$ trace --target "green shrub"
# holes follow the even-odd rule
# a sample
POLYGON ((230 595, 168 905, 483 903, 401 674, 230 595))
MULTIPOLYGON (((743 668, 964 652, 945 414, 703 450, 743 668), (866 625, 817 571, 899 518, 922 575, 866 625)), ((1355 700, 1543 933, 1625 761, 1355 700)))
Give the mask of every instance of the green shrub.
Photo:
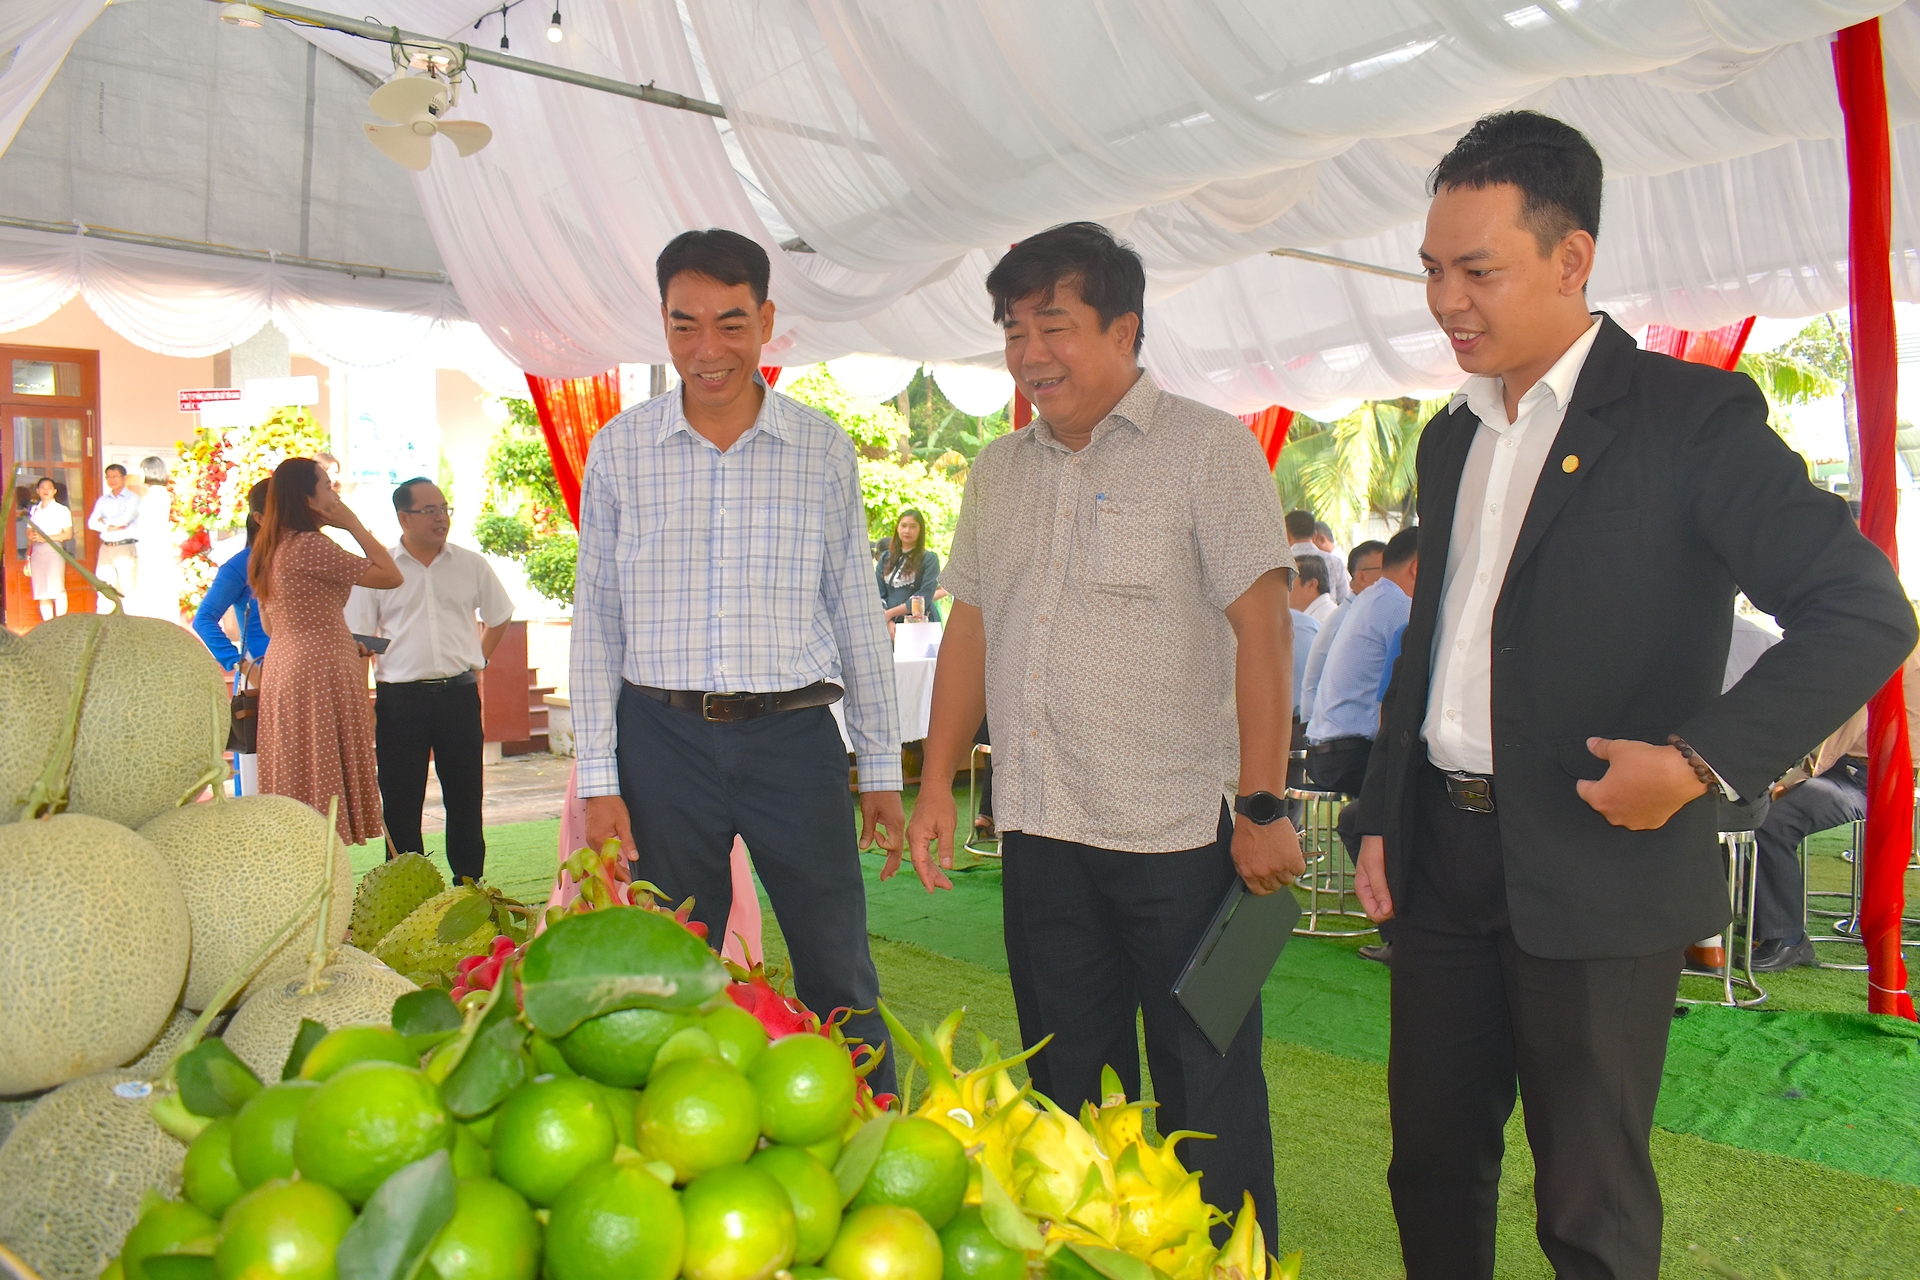
POLYGON ((574 593, 578 539, 576 534, 564 533, 544 539, 525 556, 524 567, 529 584, 545 598, 557 604, 572 604, 574 593))
POLYGON ((528 553, 533 537, 533 530, 528 522, 514 515, 505 514, 495 510, 485 510, 474 522, 474 535, 481 550, 485 553, 518 560, 528 553))

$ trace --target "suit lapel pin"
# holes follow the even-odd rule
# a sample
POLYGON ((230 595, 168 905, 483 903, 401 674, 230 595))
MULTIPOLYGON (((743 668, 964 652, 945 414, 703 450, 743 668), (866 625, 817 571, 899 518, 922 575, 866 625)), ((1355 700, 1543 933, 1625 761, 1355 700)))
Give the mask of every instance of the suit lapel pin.
POLYGON ((1568 454, 1562 461, 1561 468, 1565 473, 1571 474, 1576 471, 1580 465, 1580 461, 1577 455, 1568 454))

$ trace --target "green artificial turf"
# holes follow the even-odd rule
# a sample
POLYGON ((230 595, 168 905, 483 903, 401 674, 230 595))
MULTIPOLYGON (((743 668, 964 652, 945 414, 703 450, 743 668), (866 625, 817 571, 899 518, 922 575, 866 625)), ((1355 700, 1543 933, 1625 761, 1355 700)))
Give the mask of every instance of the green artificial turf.
MULTIPOLYGON (((491 826, 484 831, 487 844, 485 881, 513 898, 530 902, 544 902, 550 893, 557 866, 559 819, 543 820, 491 826)), ((371 842, 350 849, 356 880, 385 858, 384 842, 371 842)), ((426 853, 444 875, 450 878, 443 833, 427 833, 424 838, 426 853)))

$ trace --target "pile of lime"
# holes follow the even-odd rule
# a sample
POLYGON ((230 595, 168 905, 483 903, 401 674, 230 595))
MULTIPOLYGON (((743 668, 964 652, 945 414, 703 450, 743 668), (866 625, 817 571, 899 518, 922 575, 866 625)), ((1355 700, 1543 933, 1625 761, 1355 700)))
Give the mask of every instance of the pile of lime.
POLYGON ((103 1280, 660 1280, 941 1280, 1025 1280, 1029 1255, 999 1243, 966 1199, 970 1161, 959 1140, 933 1121, 879 1114, 861 1089, 847 1046, 821 1034, 769 1035, 716 984, 628 976, 614 1002, 654 1002, 593 1014, 551 1038, 540 1031, 536 996, 603 988, 534 974, 530 963, 456 1008, 442 993, 416 992, 396 1003, 394 1027, 352 1026, 301 1038, 280 1082, 246 1085, 245 1066, 219 1058, 228 1113, 207 1118, 185 1154, 181 1200, 152 1199, 103 1280), (516 1082, 488 1091, 487 1070, 516 1082), (522 1011, 506 995, 524 977, 522 1011), (693 1007, 659 1007, 702 995, 693 1007))

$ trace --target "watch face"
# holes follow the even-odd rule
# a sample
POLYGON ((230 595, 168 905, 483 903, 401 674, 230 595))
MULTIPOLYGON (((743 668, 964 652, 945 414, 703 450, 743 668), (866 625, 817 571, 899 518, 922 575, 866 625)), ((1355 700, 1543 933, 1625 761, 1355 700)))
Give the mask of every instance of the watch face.
POLYGON ((1271 793, 1262 791, 1240 799, 1239 805, 1240 811, 1256 824, 1263 825, 1269 824, 1279 817, 1281 810, 1281 804, 1278 798, 1271 793))

